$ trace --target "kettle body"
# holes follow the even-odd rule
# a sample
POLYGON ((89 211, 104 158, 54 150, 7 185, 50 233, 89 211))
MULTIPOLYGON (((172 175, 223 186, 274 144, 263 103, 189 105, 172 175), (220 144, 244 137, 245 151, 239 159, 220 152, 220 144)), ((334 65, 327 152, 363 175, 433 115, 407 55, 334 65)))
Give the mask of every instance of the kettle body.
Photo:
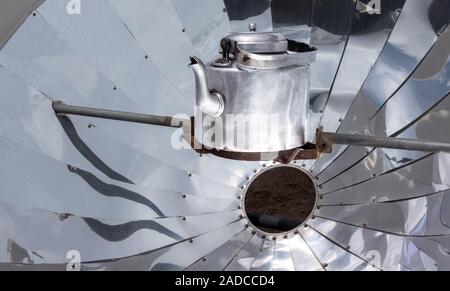
POLYGON ((205 65, 197 59, 193 59, 194 71, 196 72, 197 96, 196 104, 198 109, 195 120, 195 139, 207 148, 228 152, 251 153, 269 153, 289 150, 303 146, 307 141, 309 110, 310 64, 315 56, 315 49, 303 44, 291 42, 278 33, 245 33, 229 35, 221 43, 224 56, 205 65))

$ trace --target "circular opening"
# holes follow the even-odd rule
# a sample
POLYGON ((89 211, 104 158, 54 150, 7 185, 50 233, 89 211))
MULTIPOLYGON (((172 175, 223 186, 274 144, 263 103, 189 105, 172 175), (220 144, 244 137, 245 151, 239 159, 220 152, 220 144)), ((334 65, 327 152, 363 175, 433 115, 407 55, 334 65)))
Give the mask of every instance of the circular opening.
POLYGON ((273 234, 279 234, 291 231, 296 229, 306 221, 312 214, 316 204, 317 197, 317 193, 315 185, 310 175, 298 167, 281 165, 272 167, 267 169, 255 176, 248 186, 244 196, 244 212, 251 223, 254 227, 263 232, 273 234))

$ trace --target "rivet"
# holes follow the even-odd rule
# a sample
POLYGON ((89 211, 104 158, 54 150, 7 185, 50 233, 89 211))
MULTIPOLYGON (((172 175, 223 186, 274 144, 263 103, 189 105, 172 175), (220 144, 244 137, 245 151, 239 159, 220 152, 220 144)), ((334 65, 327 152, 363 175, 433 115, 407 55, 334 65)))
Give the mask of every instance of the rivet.
POLYGON ((184 194, 183 193, 182 198, 186 199, 184 198, 186 198, 188 197, 184 194))
POLYGON ((36 12, 32 12, 34 13, 31 15, 36 16, 37 15, 36 12))
POLYGON ((244 219, 244 215, 241 214, 239 217, 240 219, 244 219))
POLYGON ((272 237, 272 240, 275 241, 278 239, 276 237, 272 237))
POLYGON ((262 237, 262 239, 266 239, 266 235, 262 235, 261 239, 262 237))
POLYGON ((182 32, 186 32, 186 29, 184 28, 183 27, 182 32))
POLYGON ((250 227, 249 226, 247 223, 245 226, 246 229, 250 227))
POLYGON ((226 8, 223 8, 223 12, 226 13, 227 12, 226 8))
POLYGON ((255 169, 254 168, 253 173, 257 173, 258 171, 259 170, 255 169))
POLYGON ((237 199, 240 200, 243 198, 240 196, 238 196, 237 199))
POLYGON ((324 199, 324 196, 320 196, 319 199, 322 200, 324 199))
POLYGON ((330 264, 324 263, 323 266, 325 268, 327 268, 329 265, 330 264))
POLYGON ((306 225, 305 223, 304 228, 308 228, 309 227, 307 223, 306 225))
POLYGON ((367 228, 368 226, 368 224, 367 223, 363 223, 362 226, 362 227, 367 228))
POLYGON ((117 90, 117 87, 115 86, 114 85, 113 90, 117 90))
POLYGON ((245 186, 243 186, 239 187, 243 190, 245 189, 245 186))
POLYGON ((187 173, 189 177, 192 177, 192 173, 189 172, 187 173))
POLYGON ((346 250, 350 250, 351 248, 352 247, 348 245, 347 247, 346 245, 346 250))
POLYGON ((240 209, 243 207, 239 206, 236 208, 240 210, 240 209))
POLYGON ((192 244, 194 242, 193 239, 190 239, 189 242, 190 243, 192 244))
POLYGON ((188 219, 186 217, 182 217, 182 220, 185 221, 188 219))
POLYGON ((252 234, 255 235, 256 233, 255 229, 254 231, 253 229, 252 234))
POLYGON ((306 164, 304 164, 300 165, 304 168, 306 167, 306 164))
POLYGON ((263 164, 262 167, 265 168, 267 167, 267 164, 263 164))
POLYGON ((145 55, 145 59, 148 59, 150 57, 147 55, 145 55))
POLYGON ((343 122, 343 118, 339 118, 339 122, 343 122))
POLYGON ((202 258, 202 262, 206 262, 208 260, 206 258, 202 258))
POLYGON ((288 239, 288 235, 286 235, 285 234, 284 239, 288 239))

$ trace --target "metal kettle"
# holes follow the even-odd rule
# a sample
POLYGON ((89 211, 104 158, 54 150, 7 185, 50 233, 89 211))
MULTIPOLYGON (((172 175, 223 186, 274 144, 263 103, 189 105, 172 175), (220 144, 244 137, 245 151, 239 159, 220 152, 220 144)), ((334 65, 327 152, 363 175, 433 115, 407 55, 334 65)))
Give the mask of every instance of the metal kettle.
POLYGON ((224 151, 237 152, 275 152, 298 148, 307 142, 307 127, 309 104, 310 65, 315 59, 316 49, 306 44, 286 39, 282 34, 276 33, 232 33, 221 40, 222 57, 205 64, 197 57, 191 57, 191 67, 194 71, 196 86, 196 105, 201 113, 202 121, 209 120, 196 125, 195 135, 198 141, 208 148, 224 151), (265 128, 261 125, 268 123, 265 128))

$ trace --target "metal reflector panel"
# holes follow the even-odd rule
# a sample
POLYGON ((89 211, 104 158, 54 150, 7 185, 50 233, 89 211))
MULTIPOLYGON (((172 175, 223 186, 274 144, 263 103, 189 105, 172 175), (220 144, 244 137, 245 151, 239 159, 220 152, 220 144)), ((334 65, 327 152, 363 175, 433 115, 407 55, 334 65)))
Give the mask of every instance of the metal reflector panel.
POLYGON ((450 0, 303 0, 223 0, 170 0, 31 0, 0 2, 0 225, 0 270, 253 270, 257 271, 352 270, 450 270, 450 154, 334 145, 333 153, 318 160, 295 162, 314 176, 319 191, 318 204, 312 216, 299 228, 287 234, 268 236, 253 228, 242 209, 242 197, 249 182, 262 170, 272 166, 272 162, 248 162, 229 160, 172 146, 184 138, 182 130, 82 117, 54 115, 51 102, 58 100, 75 105, 169 116, 182 114, 188 118, 194 115, 195 89, 194 76, 188 67, 190 55, 209 60, 220 58, 220 40, 231 32, 249 32, 249 27, 259 32, 277 32, 291 40, 308 43, 318 48, 316 61, 311 66, 311 95, 309 101, 310 142, 319 126, 330 132, 387 136, 450 142, 450 0))

